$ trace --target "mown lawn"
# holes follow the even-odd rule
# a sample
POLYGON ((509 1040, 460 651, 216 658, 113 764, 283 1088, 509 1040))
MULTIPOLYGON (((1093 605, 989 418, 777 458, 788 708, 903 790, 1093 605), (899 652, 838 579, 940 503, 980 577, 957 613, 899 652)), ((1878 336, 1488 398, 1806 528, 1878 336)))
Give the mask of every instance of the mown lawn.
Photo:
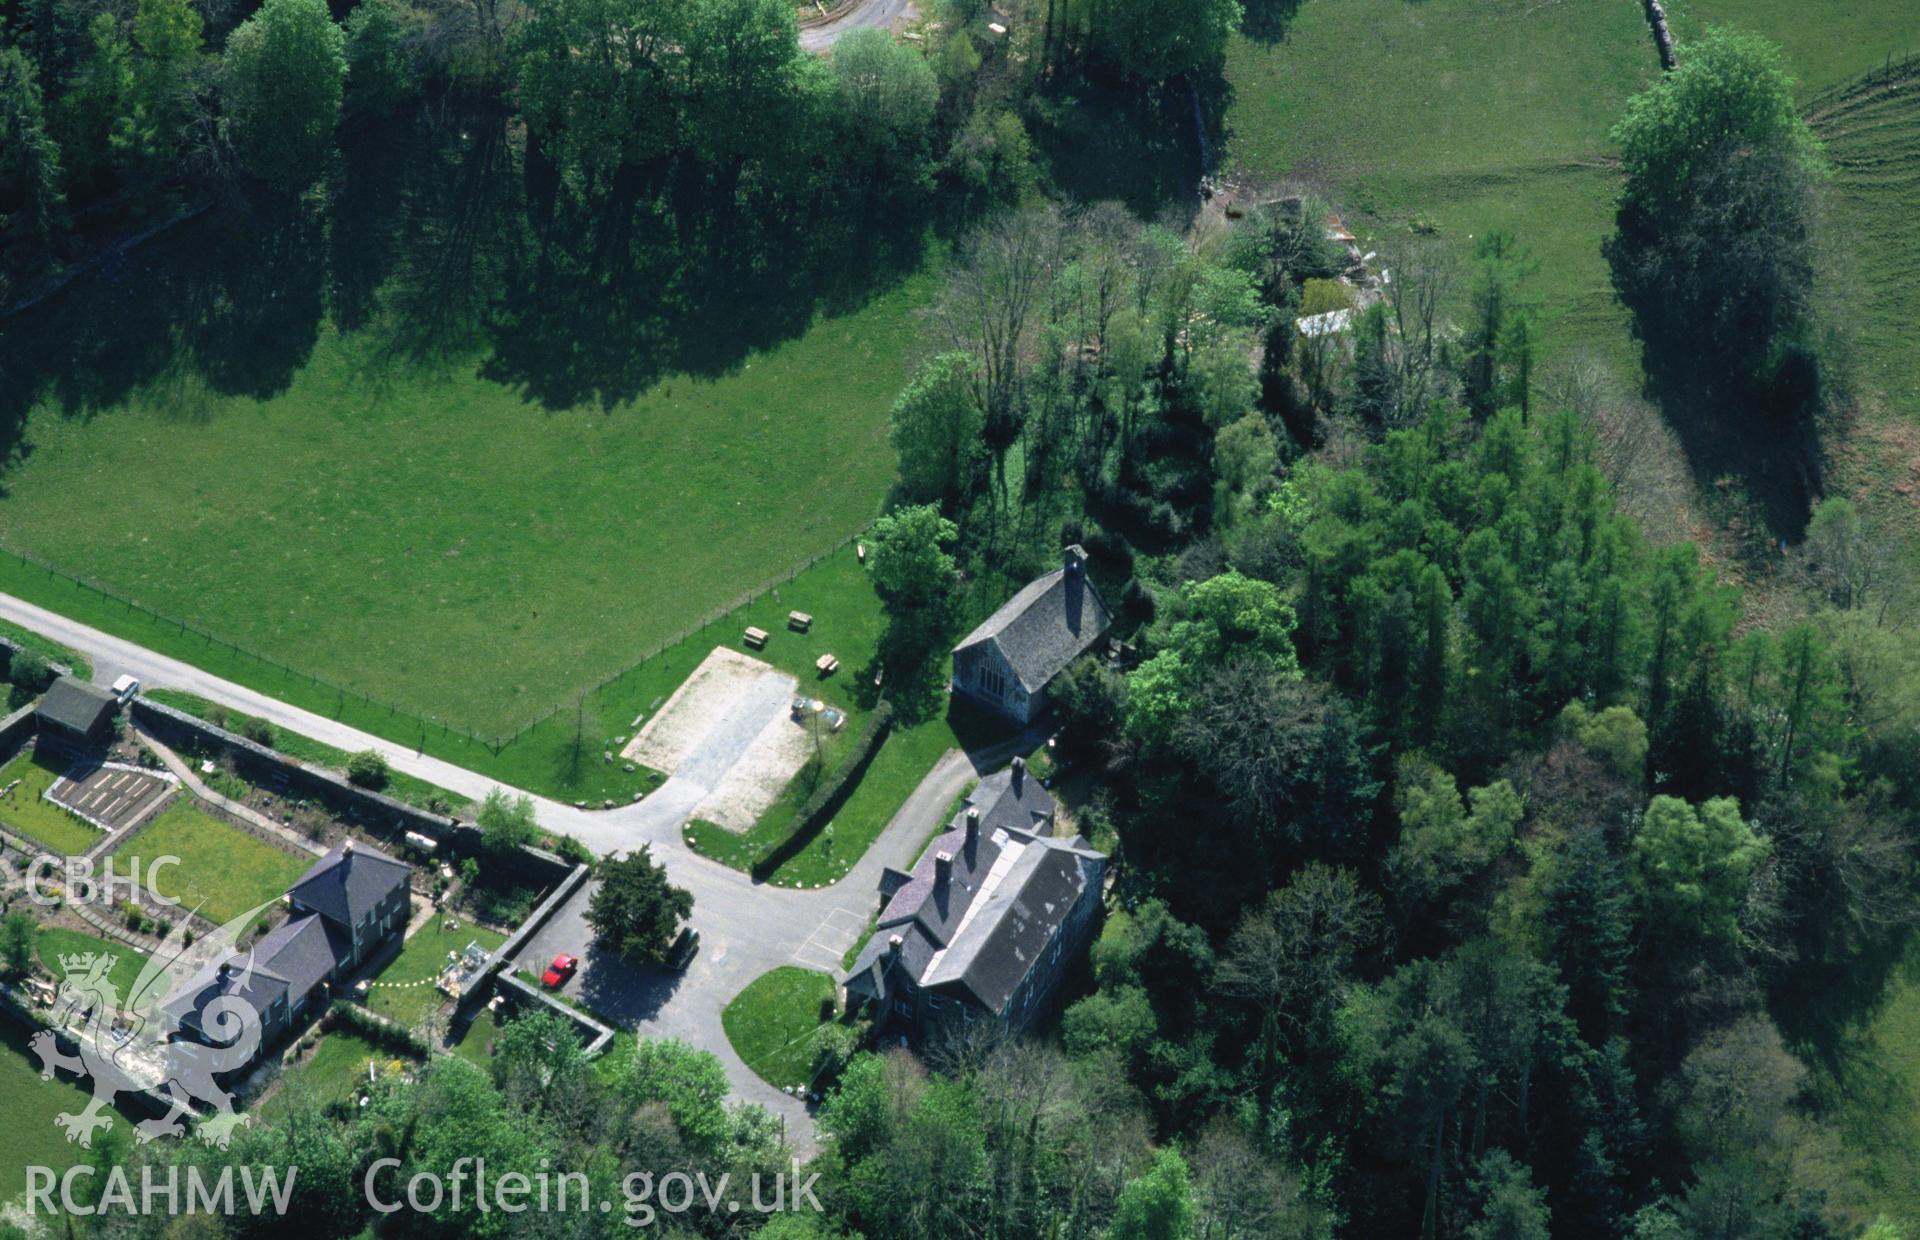
POLYGON ((410 1027, 417 1027, 427 1014, 448 1000, 433 983, 449 961, 449 954, 462 951, 469 943, 476 942, 489 951, 498 948, 506 936, 457 917, 458 930, 446 930, 444 916, 429 919, 407 941, 402 951, 372 982, 366 1004, 375 1013, 410 1027))
MULTIPOLYGON (((62 928, 40 928, 36 938, 36 954, 40 962, 58 979, 66 974, 60 960, 63 955, 102 953, 115 958, 109 976, 123 1004, 130 1004, 134 997, 134 988, 149 959, 124 943, 117 943, 89 934, 62 928)), ((164 989, 156 988, 155 999, 164 994, 164 989)))
POLYGON ((347 1030, 336 1030, 321 1036, 310 1056, 287 1070, 281 1090, 304 1088, 321 1104, 348 1099, 368 1083, 368 1064, 373 1062, 376 1072, 383 1072, 396 1062, 403 1065, 411 1063, 347 1030))
MULTIPOLYGON (((500 736, 630 664, 648 649, 857 529, 874 515, 894 475, 886 413, 920 346, 916 312, 937 282, 924 273, 714 379, 669 378, 626 405, 546 411, 470 369, 396 366, 376 333, 343 334, 327 323, 285 390, 265 398, 222 395, 189 376, 156 381, 120 406, 74 417, 48 403, 29 415, 20 462, 8 469, 0 517, 7 547, 84 574, 113 591, 292 667, 290 674, 97 598, 15 560, 0 571, 0 587, 317 710, 335 711, 337 696, 306 679, 313 674, 445 723, 452 733, 500 736), (113 504, 74 505, 71 498, 134 477, 113 504)), ((358 716, 397 741, 415 741, 420 726, 369 710, 358 716)))
MULTIPOLYGON (((91 1089, 63 1073, 48 1081, 41 1080, 39 1059, 29 1049, 30 1032, 12 1018, 0 1018, 0 1114, 6 1117, 0 1125, 0 1202, 8 1201, 25 1191, 27 1166, 45 1166, 60 1172, 84 1160, 90 1152, 69 1141, 55 1122, 58 1114, 82 1112, 91 1098, 91 1089)), ((109 1111, 114 1120, 110 1131, 94 1134, 95 1145, 115 1139, 130 1144, 131 1126, 117 1112, 109 1111)))
POLYGON ((178 857, 179 864, 161 868, 153 882, 160 893, 219 925, 277 899, 314 863, 315 858, 285 850, 209 815, 189 796, 182 796, 114 851, 112 859, 118 873, 138 860, 144 874, 157 858, 178 857))
POLYGON ((731 1047, 758 1076, 777 1087, 801 1086, 811 1083, 815 1032, 821 1027, 823 1006, 834 994, 834 981, 826 974, 787 965, 773 970, 754 980, 727 1005, 721 1016, 731 1047))
MULTIPOLYGON (((270 747, 284 756, 344 774, 349 756, 346 752, 236 710, 229 709, 192 694, 177 690, 155 689, 143 692, 144 696, 234 732, 245 734, 246 724, 265 722, 273 737, 270 747)), ((419 778, 395 771, 382 793, 419 807, 457 814, 472 808, 466 798, 419 778)))
POLYGON ((63 855, 79 854, 100 841, 102 832, 77 816, 44 799, 44 794, 64 773, 66 764, 45 761, 37 749, 17 756, 0 768, 0 789, 18 779, 20 783, 0 801, 0 825, 38 842, 63 855))

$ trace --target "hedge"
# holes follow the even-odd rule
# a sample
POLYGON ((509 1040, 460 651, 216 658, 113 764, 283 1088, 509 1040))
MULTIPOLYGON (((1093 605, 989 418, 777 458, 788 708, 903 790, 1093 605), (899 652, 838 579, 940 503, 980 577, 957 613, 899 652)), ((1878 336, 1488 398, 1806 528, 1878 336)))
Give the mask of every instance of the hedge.
POLYGON ((893 721, 894 711, 890 701, 882 699, 878 703, 866 726, 857 739, 853 754, 823 780, 797 812, 786 834, 764 847, 750 869, 754 877, 763 880, 804 848, 852 793, 884 741, 893 721))
POLYGON ((395 1052, 421 1059, 429 1057, 430 1048, 426 1040, 414 1031, 347 1000, 335 1000, 329 1012, 333 1022, 373 1044, 395 1052))

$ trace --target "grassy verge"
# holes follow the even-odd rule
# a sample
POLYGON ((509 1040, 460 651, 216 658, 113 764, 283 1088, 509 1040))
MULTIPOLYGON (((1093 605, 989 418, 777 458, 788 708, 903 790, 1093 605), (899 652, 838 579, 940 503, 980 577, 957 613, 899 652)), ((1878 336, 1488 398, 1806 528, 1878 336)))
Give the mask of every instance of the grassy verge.
POLYGON ((823 1025, 822 1010, 834 993, 834 982, 826 974, 790 966, 776 968, 754 980, 726 1006, 721 1019, 732 1048, 757 1075, 775 1087, 799 1086, 811 1082, 815 1031, 823 1025))
MULTIPOLYGON (((785 887, 820 887, 841 880, 874 842, 944 751, 961 743, 947 720, 938 719, 910 728, 895 728, 873 759, 861 781, 826 828, 766 880, 785 887)), ((746 871, 765 844, 783 836, 798 804, 790 795, 770 809, 749 833, 736 834, 707 823, 691 822, 682 832, 690 847, 734 868, 746 871)))
MULTIPOLYGON (((344 751, 189 693, 167 689, 153 689, 143 694, 158 702, 234 732, 244 733, 249 722, 264 723, 272 735, 271 748, 288 757, 344 775, 349 755, 344 751)), ((383 793, 421 808, 456 814, 471 808, 471 803, 458 794, 421 779, 394 771, 383 793)))
POLYGON ((78 652, 50 640, 33 631, 0 619, 0 634, 24 648, 39 654, 51 662, 66 665, 82 680, 92 680, 93 668, 90 661, 78 652))
MULTIPOLYGON (((7 1120, 0 1127, 0 1203, 12 1199, 25 1190, 27 1166, 44 1166, 59 1171, 84 1161, 90 1152, 69 1141, 54 1120, 62 1113, 80 1113, 90 1101, 91 1091, 64 1074, 42 1081, 38 1059, 27 1046, 32 1034, 12 1018, 0 1018, 0 1112, 7 1120)), ((113 1120, 111 1133, 94 1135, 95 1145, 108 1140, 128 1141, 132 1128, 118 1112, 108 1111, 113 1120)))
POLYGON ((72 813, 44 799, 44 794, 63 774, 65 766, 43 761, 38 749, 17 756, 0 768, 0 789, 18 779, 20 783, 0 801, 0 824, 12 831, 30 838, 63 855, 79 854, 100 841, 101 832, 72 813))
POLYGON ((151 881, 160 893, 220 925, 252 908, 275 901, 313 864, 313 857, 289 852, 208 815, 189 797, 182 796, 116 849, 112 857, 116 873, 126 873, 135 860, 145 867, 162 857, 177 857, 180 863, 159 869, 151 881))
POLYGON ((594 690, 497 751, 485 740, 455 726, 427 723, 389 707, 330 689, 304 676, 189 631, 160 622, 0 553, 0 588, 289 703, 499 780, 501 784, 571 802, 627 801, 657 785, 660 775, 643 769, 628 773, 616 756, 622 744, 718 643, 738 647, 742 630, 752 624, 775 633, 766 650, 751 653, 795 674, 815 695, 856 714, 851 686, 854 674, 868 662, 884 628, 884 615, 851 546, 795 573, 791 579, 594 690), (836 676, 821 681, 812 663, 822 653, 835 653, 843 666, 836 676), (788 610, 807 611, 816 618, 811 633, 799 634, 785 628, 788 610))
POLYGON ((367 1007, 373 1012, 411 1028, 417 1028, 429 1012, 448 1001, 433 983, 449 961, 450 953, 459 953, 469 942, 478 942, 484 949, 495 950, 506 940, 504 935, 461 919, 457 930, 446 930, 443 917, 431 918, 407 940, 401 953, 374 979, 367 997, 367 1007))

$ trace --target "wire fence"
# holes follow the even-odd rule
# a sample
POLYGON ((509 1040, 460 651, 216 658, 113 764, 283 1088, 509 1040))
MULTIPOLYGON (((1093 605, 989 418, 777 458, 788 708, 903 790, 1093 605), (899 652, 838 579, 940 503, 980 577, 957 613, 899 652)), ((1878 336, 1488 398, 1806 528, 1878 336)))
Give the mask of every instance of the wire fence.
POLYGON ((779 586, 791 583, 802 573, 866 536, 870 523, 825 549, 710 612, 674 635, 657 643, 629 664, 569 700, 562 702, 542 713, 501 742, 504 747, 565 711, 583 709, 586 701, 638 672, 654 659, 749 606, 779 586))
POLYGON ((410 721, 419 732, 421 749, 433 732, 487 748, 496 757, 509 746, 565 711, 583 709, 588 700, 636 673, 659 656, 741 610, 867 535, 871 522, 824 549, 718 607, 664 640, 657 642, 632 661, 585 690, 541 712, 510 732, 489 736, 468 726, 414 711, 360 690, 281 662, 177 616, 152 608, 86 579, 11 549, 0 549, 27 570, 43 573, 160 626, 174 629, 276 673, 290 681, 335 696, 335 718, 343 716, 349 703, 357 703, 364 713, 384 711, 391 719, 410 721))
POLYGON ((1803 110, 1808 111, 1837 101, 1862 89, 1911 76, 1920 65, 1920 51, 1910 50, 1903 53, 1889 52, 1881 66, 1871 68, 1859 75, 1825 87, 1808 98, 1803 110))

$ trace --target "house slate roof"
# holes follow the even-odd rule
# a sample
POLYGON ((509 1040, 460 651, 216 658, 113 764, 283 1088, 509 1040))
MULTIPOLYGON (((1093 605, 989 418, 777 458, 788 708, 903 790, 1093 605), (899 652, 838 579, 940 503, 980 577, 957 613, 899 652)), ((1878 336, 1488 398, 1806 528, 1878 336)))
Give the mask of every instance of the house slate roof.
POLYGON ((263 1016, 272 1004, 282 998, 296 999, 307 994, 332 973, 337 963, 348 956, 346 939, 332 930, 320 916, 310 914, 288 920, 259 939, 248 952, 231 951, 204 967, 187 983, 180 994, 168 997, 164 1006, 182 1027, 204 1033, 203 1019, 207 1006, 220 996, 234 996, 251 1005, 263 1016))
POLYGON ((968 804, 981 810, 980 830, 969 845, 964 808, 922 856, 909 881, 893 893, 847 979, 849 992, 885 1000, 899 972, 922 986, 955 990, 996 1014, 1003 1012, 1086 889, 1099 883, 1107 859, 1078 837, 1060 839, 1050 836, 1053 801, 1030 775, 1021 775, 1017 792, 1010 771, 984 780, 968 804), (937 881, 937 856, 943 852, 952 855, 950 876, 944 887, 937 881), (891 957, 891 938, 902 939, 898 958, 891 957), (1042 797, 1046 811, 1035 815, 1042 797))
POLYGON ((108 690, 95 686, 71 676, 60 676, 50 686, 35 711, 39 719, 82 734, 91 734, 114 710, 117 701, 108 690))
POLYGON ((955 654, 987 641, 995 642, 1027 693, 1038 692, 1057 674, 1101 637, 1111 622, 1111 614, 1086 576, 1085 556, 1077 547, 1068 549, 1072 568, 1064 567, 1032 581, 953 648, 955 654))
POLYGON ((981 812, 981 828, 986 834, 998 829, 1048 834, 1057 803, 1037 778, 1020 768, 1010 767, 984 777, 967 798, 962 810, 977 809, 981 812))
POLYGON ((287 894, 339 926, 351 928, 386 899, 397 888, 406 886, 411 869, 403 862, 361 843, 350 849, 337 845, 290 887, 287 894))

